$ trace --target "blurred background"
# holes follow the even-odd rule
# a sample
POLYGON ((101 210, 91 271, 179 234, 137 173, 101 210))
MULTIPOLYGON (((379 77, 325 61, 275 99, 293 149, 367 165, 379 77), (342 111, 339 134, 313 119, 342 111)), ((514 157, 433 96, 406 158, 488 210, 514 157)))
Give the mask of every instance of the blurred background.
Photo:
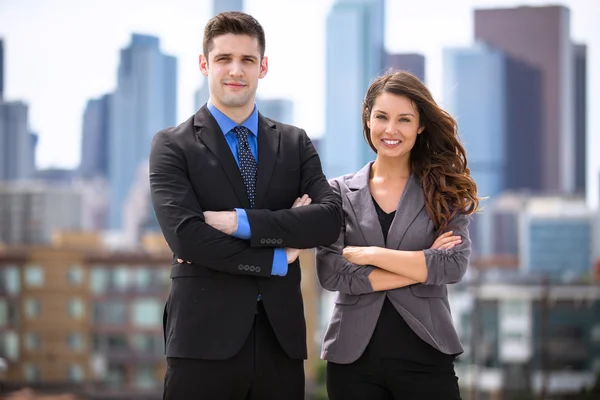
MULTIPOLYGON (((466 278, 450 289, 453 316, 466 350, 455 363, 464 399, 600 399, 600 112, 600 60, 600 1, 594 0, 533 1, 492 0, 416 1, 386 0, 178 0, 162 1, 0 0, 0 396, 11 399, 161 399, 165 366, 162 312, 169 289, 170 255, 150 205, 147 161, 154 132, 187 120, 208 98, 208 88, 198 68, 204 26, 211 16, 225 10, 243 10, 257 17, 266 30, 270 71, 259 86, 257 104, 263 115, 305 128, 319 152, 328 179, 357 170, 375 157, 361 137, 360 105, 370 81, 387 68, 408 70, 425 82, 440 105, 455 117, 480 194, 487 197, 471 225, 474 251, 466 278)), ((307 370, 308 399, 325 399, 323 362, 319 360, 320 343, 332 309, 334 294, 321 290, 315 278, 313 249, 301 254, 309 343, 307 370)))

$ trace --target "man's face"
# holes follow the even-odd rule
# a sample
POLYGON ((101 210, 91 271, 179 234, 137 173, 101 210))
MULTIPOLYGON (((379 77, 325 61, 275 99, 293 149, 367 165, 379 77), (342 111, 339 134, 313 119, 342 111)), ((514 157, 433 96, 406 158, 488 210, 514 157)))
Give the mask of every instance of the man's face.
POLYGON ((258 84, 258 79, 262 79, 268 71, 268 61, 265 56, 262 60, 257 39, 247 35, 225 34, 214 38, 212 48, 209 52, 208 61, 204 55, 200 55, 200 70, 208 78, 210 97, 214 105, 222 109, 242 107, 254 102, 256 92, 258 84))

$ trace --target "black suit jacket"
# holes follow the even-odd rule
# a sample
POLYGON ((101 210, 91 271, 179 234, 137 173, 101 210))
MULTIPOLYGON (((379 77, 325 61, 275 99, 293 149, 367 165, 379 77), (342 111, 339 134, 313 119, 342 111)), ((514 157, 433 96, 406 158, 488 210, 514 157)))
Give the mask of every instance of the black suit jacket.
POLYGON ((206 359, 228 359, 239 351, 252 328, 259 292, 271 324, 282 347, 291 358, 306 359, 306 333, 300 285, 301 273, 298 260, 291 264, 285 277, 271 276, 274 247, 309 248, 333 243, 338 237, 341 227, 341 203, 332 191, 322 172, 320 160, 308 136, 301 129, 267 119, 259 114, 258 153, 258 171, 255 208, 251 210, 240 172, 233 155, 215 119, 204 105, 192 118, 176 127, 160 131, 154 136, 150 158, 150 183, 153 206, 162 231, 173 253, 171 292, 165 309, 164 324, 167 356, 206 359), (203 211, 221 211, 246 208, 252 235, 251 240, 241 240, 220 232, 205 223, 203 211), (290 209, 295 199, 305 193, 311 197, 312 205, 290 209), (192 262, 192 264, 177 264, 176 257, 192 262))

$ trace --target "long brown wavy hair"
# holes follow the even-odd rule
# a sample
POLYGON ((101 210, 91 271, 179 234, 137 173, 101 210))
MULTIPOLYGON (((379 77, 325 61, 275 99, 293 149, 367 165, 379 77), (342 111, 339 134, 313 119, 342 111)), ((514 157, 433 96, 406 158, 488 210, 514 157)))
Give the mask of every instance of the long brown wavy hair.
POLYGON ((477 185, 470 175, 470 170, 467 166, 466 152, 459 140, 456 121, 445 111, 438 106, 427 87, 415 76, 405 71, 398 71, 385 74, 372 82, 363 101, 362 112, 363 134, 370 147, 377 152, 372 142, 368 123, 375 100, 380 94, 385 92, 408 97, 419 112, 420 126, 425 128, 417 137, 410 154, 411 171, 420 180, 426 199, 426 211, 440 233, 446 229, 450 220, 458 213, 470 215, 478 210, 480 199, 477 195, 477 185))

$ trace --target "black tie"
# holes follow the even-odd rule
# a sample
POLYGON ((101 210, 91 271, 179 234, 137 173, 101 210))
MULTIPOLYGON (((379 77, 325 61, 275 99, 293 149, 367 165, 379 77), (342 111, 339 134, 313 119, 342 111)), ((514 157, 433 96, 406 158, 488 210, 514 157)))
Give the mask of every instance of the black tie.
POLYGON ((256 189, 257 172, 258 168, 257 163, 252 153, 249 145, 248 136, 250 132, 246 127, 238 126, 233 129, 237 137, 238 143, 238 150, 239 166, 251 208, 254 208, 255 193, 256 189))

